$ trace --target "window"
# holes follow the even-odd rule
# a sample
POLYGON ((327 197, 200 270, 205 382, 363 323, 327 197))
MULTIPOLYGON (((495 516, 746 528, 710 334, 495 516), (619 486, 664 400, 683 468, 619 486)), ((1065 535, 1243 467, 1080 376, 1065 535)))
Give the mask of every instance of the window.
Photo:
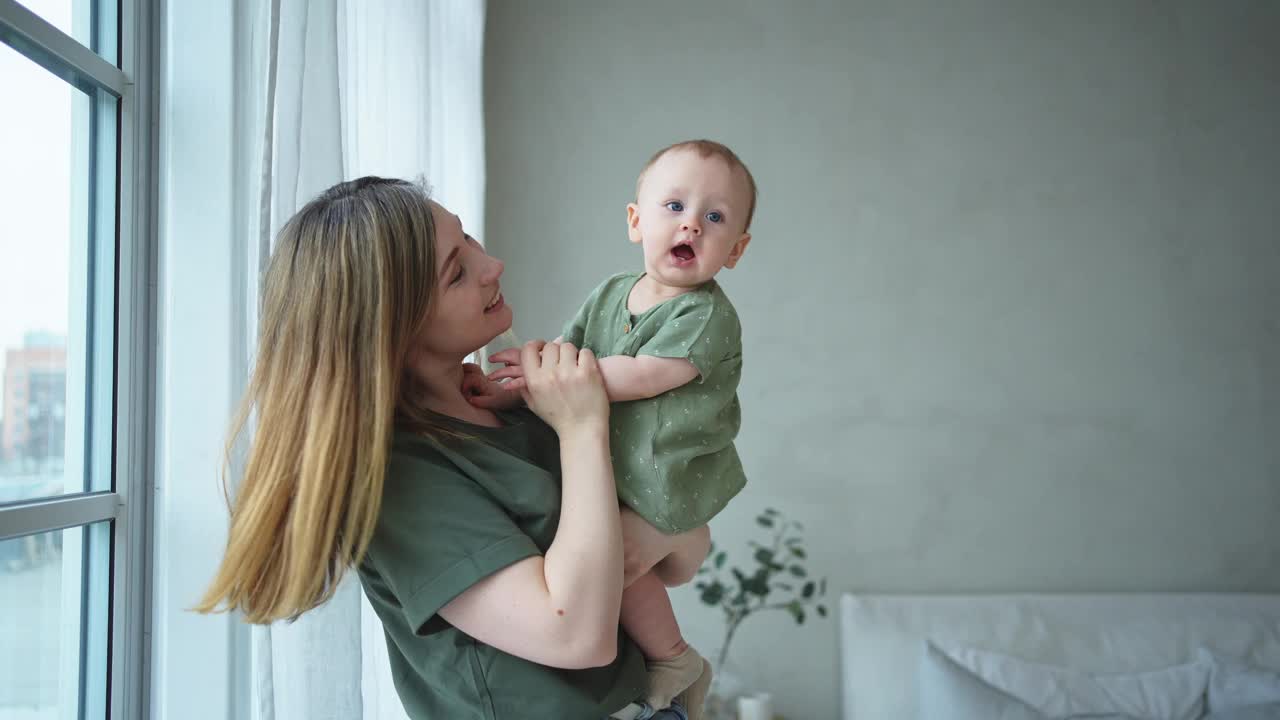
POLYGON ((149 455, 154 436, 149 426, 151 386, 149 273, 154 261, 153 82, 148 60, 154 53, 152 10, 144 0, 0 0, 0 63, 5 109, 0 115, 0 375, 0 647, 0 718, 50 720, 146 717, 143 629, 148 595, 149 455))

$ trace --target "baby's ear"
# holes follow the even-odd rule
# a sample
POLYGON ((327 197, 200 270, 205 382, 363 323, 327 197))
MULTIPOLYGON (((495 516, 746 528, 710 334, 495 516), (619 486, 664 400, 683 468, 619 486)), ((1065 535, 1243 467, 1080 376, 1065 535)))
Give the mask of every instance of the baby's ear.
POLYGON ((743 233, 742 237, 734 245, 726 259, 725 267, 729 269, 733 269, 741 258, 750 242, 751 238, 750 233, 743 233))
POLYGON ((638 207, 636 203, 627 203, 627 221, 628 235, 631 242, 638 243, 642 242, 642 237, 638 228, 639 220, 638 207))

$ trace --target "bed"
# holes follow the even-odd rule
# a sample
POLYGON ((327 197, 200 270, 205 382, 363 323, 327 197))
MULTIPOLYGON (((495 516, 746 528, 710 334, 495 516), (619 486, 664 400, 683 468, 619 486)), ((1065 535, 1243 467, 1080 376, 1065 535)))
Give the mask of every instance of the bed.
POLYGON ((986 596, 850 594, 841 597, 841 689, 844 720, 1032 720, 1059 717, 1243 720, 1280 719, 1280 595, 1244 594, 993 595, 986 596))

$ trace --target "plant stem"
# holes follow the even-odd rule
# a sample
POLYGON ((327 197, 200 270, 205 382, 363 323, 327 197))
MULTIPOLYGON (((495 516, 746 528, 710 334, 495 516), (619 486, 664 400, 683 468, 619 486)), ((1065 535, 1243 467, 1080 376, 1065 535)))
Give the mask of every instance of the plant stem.
POLYGON ((729 647, 736 631, 739 626, 745 618, 745 614, 734 615, 734 619, 729 624, 725 638, 719 651, 715 668, 717 675, 722 670, 727 656, 729 647))
MULTIPOLYGON (((762 565, 763 578, 758 575, 749 576, 753 580, 759 576, 764 585, 764 595, 759 595, 752 601, 746 588, 747 576, 743 575, 740 568, 734 568, 740 589, 737 596, 746 600, 740 605, 735 605, 729 597, 725 597, 720 604, 726 615, 727 626, 724 640, 719 650, 715 666, 717 673, 725 664, 730 646, 738 628, 747 617, 762 610, 789 610, 794 605, 807 605, 812 602, 812 598, 793 597, 791 601, 784 603, 766 604, 766 597, 774 590, 769 581, 779 572, 772 569, 770 564, 776 564, 785 570, 790 558, 780 558, 780 550, 790 553, 791 548, 784 545, 788 529, 799 525, 775 516, 773 519, 776 524, 772 546, 769 550, 772 563, 762 565)), ((715 583, 720 584, 719 572, 714 572, 710 576, 715 583)), ((753 543, 751 544, 763 550, 763 546, 753 543)))

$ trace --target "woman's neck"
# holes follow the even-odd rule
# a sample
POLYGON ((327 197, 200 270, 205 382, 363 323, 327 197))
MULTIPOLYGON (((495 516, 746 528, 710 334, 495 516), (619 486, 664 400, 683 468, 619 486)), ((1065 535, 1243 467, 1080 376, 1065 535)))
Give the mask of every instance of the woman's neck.
POLYGON ((418 385, 417 402, 424 408, 436 413, 474 424, 496 427, 502 425, 497 415, 491 411, 476 407, 470 403, 462 391, 463 369, 463 357, 453 358, 429 358, 421 355, 410 359, 406 371, 416 379, 418 385))

